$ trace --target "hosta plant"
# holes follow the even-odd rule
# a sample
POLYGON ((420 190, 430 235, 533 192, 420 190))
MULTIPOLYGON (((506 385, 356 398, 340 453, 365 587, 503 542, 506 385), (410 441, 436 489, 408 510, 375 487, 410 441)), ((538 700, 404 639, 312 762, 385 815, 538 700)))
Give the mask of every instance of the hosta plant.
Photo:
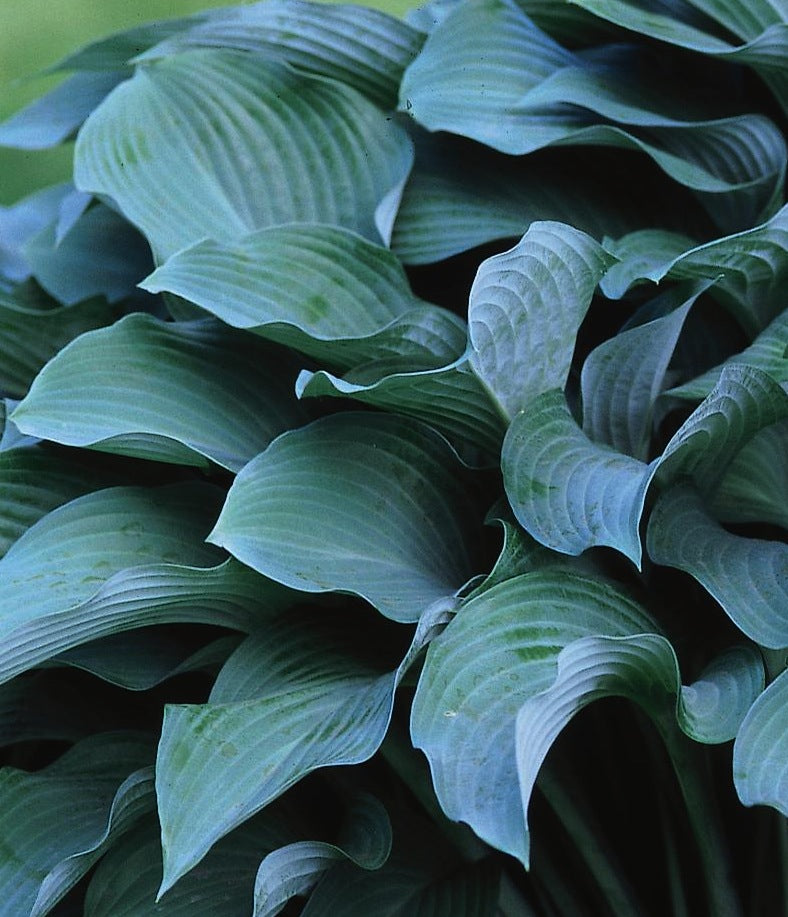
POLYGON ((38 191, 0 212, 0 730, 6 765, 0 772, 0 911, 3 915, 334 917, 785 917, 788 905, 788 211, 785 207, 788 9, 774 0, 436 0, 404 21, 363 7, 267 0, 129 30, 79 50, 59 65, 65 82, 0 126, 0 143, 33 151, 75 139, 73 182, 38 191))

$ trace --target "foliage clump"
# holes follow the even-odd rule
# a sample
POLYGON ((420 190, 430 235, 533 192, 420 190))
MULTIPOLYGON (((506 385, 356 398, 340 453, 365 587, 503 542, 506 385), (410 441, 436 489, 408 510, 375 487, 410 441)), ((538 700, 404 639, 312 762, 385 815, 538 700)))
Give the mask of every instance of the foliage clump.
POLYGON ((496 915, 779 915, 788 907, 788 671, 788 211, 785 201, 788 17, 767 0, 572 0, 435 0, 403 21, 362 7, 270 0, 134 29, 79 50, 60 65, 72 74, 53 92, 0 125, 0 143, 34 150, 76 139, 73 182, 41 190, 0 212, 0 549, 0 721, 8 765, 0 773, 0 909, 4 915, 241 915, 492 917, 496 915))

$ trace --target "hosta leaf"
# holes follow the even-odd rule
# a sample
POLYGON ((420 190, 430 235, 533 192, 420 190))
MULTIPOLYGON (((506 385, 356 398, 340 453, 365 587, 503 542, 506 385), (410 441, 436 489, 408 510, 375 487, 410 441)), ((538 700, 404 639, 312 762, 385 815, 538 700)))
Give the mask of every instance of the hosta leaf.
POLYGON ((677 480, 680 476, 691 477, 697 489, 705 495, 713 496, 728 469, 740 452, 760 431, 788 418, 788 394, 768 375, 753 367, 731 364, 724 367, 715 388, 690 416, 669 442, 660 460, 659 479, 663 483, 677 480))
POLYGON ((95 703, 85 704, 84 686, 63 677, 63 670, 34 670, 20 675, 0 686, 0 749, 19 743, 49 741, 74 742, 89 735, 117 727, 117 711, 95 703))
POLYGON ((691 685, 682 686, 679 697, 679 724, 685 733, 700 742, 709 743, 721 743, 735 738, 749 709, 764 687, 764 668, 760 653, 753 647, 742 646, 732 648, 714 659, 691 685))
MULTIPOLYGON (((372 913, 390 917, 495 917, 497 907, 499 872, 491 858, 477 863, 449 864, 423 855, 419 858, 411 851, 410 856, 394 854, 386 865, 374 872, 367 872, 350 864, 342 864, 330 871, 318 885, 303 910, 303 917, 366 917, 372 913)), ((416 838, 409 838, 408 842, 413 848, 416 838)))
POLYGON ((231 560, 221 563, 223 554, 201 540, 217 513, 221 492, 207 485, 188 483, 151 489, 128 487, 111 488, 77 498, 44 516, 14 544, 0 561, 4 589, 0 598, 0 678, 1 682, 74 646, 128 629, 165 623, 192 622, 249 630, 255 620, 289 603, 289 594, 231 560))
POLYGON ((19 304, 0 294, 0 387, 4 394, 21 398, 42 366, 70 341, 82 333, 110 323, 115 317, 115 311, 105 300, 93 299, 71 305, 44 310, 35 309, 19 304))
POLYGON ((85 900, 84 917, 181 917, 191 917, 201 912, 220 917, 237 917, 241 914, 250 914, 254 877, 261 859, 266 853, 292 841, 294 833, 293 812, 267 812, 242 826, 218 844, 198 866, 159 901, 155 897, 163 874, 158 823, 153 819, 144 821, 112 847, 97 868, 88 888, 85 900))
POLYGON ((709 514, 696 492, 690 486, 679 484, 660 495, 650 518, 647 535, 647 552, 654 562, 684 570, 701 583, 742 631, 757 643, 772 648, 788 647, 788 546, 783 542, 743 537, 729 533, 709 514))
MULTIPOLYGON (((788 308, 775 318, 756 338, 751 345, 728 359, 725 363, 736 363, 754 367, 768 373, 777 381, 783 383, 788 382, 788 308)), ((706 397, 718 382, 723 366, 716 366, 700 376, 670 390, 666 394, 671 396, 689 400, 700 400, 706 397)))
POLYGON ((157 788, 165 864, 162 893, 198 862, 218 839, 255 813, 311 771, 325 766, 360 763, 371 757, 383 741, 392 712, 395 687, 414 658, 444 620, 451 603, 438 603, 424 615, 404 660, 393 672, 373 657, 367 647, 381 645, 381 635, 326 612, 288 612, 244 642, 221 671, 207 705, 167 705, 157 763, 157 788), (366 648, 353 647, 354 637, 366 648))
POLYGON ((578 331, 600 278, 609 261, 600 245, 587 235, 563 223, 534 223, 515 248, 485 260, 478 271, 470 293, 469 315, 470 365, 499 404, 503 416, 510 419, 533 397, 549 389, 562 388, 566 382, 578 331))
POLYGON ((142 287, 153 292, 168 291, 191 301, 234 327, 243 328, 293 347, 335 367, 346 369, 398 350, 419 364, 423 359, 439 367, 455 359, 465 346, 465 328, 454 316, 417 298, 411 291, 403 268, 391 252, 345 229, 325 225, 291 224, 261 230, 226 245, 208 239, 174 255, 143 282, 142 287), (299 264, 298 279, 294 279, 292 265, 299 264))
POLYGON ((416 621, 427 606, 459 589, 472 574, 470 528, 475 513, 453 453, 445 441, 425 425, 391 415, 348 412, 329 416, 281 436, 237 475, 210 540, 226 548, 243 562, 276 581, 306 592, 344 591, 362 596, 388 617, 398 621, 416 621))
MULTIPOLYGON (((566 151, 553 151, 550 158, 515 159, 482 147, 471 147, 445 135, 418 137, 416 163, 404 190, 390 245, 405 264, 430 264, 495 239, 520 238, 534 220, 563 221, 601 240, 604 236, 619 238, 649 223, 673 225, 677 208, 681 211, 684 227, 694 227, 698 220, 689 200, 676 201, 676 191, 666 183, 656 196, 652 184, 646 189, 635 171, 617 167, 614 150, 597 150, 594 155, 584 155, 584 168, 581 173, 569 167, 566 151)), ((683 252, 693 244, 690 240, 675 253, 683 252)))
POLYGON ((701 293, 709 286, 708 282, 696 286, 688 298, 679 289, 675 308, 666 315, 645 324, 620 332, 597 347, 585 360, 581 376, 584 432, 596 443, 605 443, 618 451, 644 461, 648 460, 654 404, 661 390, 670 359, 690 308, 701 293))
POLYGON ((516 518, 537 541, 557 551, 576 556, 595 544, 617 548, 639 568, 641 556, 639 525, 647 489, 653 473, 653 467, 604 445, 592 442, 575 422, 561 391, 553 390, 533 399, 514 419, 504 440, 502 462, 505 489, 516 518))
POLYGON ((734 782, 740 799, 746 805, 769 805, 788 817, 788 772, 785 767, 788 756, 788 670, 786 670, 765 690, 752 706, 741 727, 734 745, 733 762, 734 782))
POLYGON ((430 130, 444 130, 472 138, 505 153, 522 155, 555 143, 612 145, 647 153, 671 178, 690 188, 714 194, 726 190, 728 199, 719 213, 719 201, 710 201, 711 211, 723 226, 737 229, 768 216, 785 178, 786 148, 780 132, 770 121, 757 115, 715 120, 701 113, 688 121, 686 110, 667 103, 655 89, 632 77, 639 71, 630 65, 617 73, 615 51, 596 66, 567 51, 546 35, 515 5, 492 0, 475 0, 459 5, 432 31, 418 57, 405 73, 400 92, 401 108, 430 130), (484 57, 473 52, 481 41, 489 51, 484 57), (627 129, 605 122, 611 120, 624 124, 627 129))
POLYGON ((569 0, 574 4, 612 23, 641 34, 693 51, 730 61, 752 65, 772 87, 783 106, 788 102, 785 80, 785 59, 788 46, 788 30, 778 6, 765 0, 738 0, 732 3, 693 3, 744 40, 742 44, 734 44, 680 19, 621 0, 569 0))
POLYGON ((42 448, 19 448, 0 452, 0 557, 29 528, 47 513, 77 497, 99 488, 125 482, 119 480, 118 476, 94 467, 74 456, 57 455, 42 448))
POLYGON ((307 894, 326 871, 340 862, 350 860, 364 869, 377 870, 386 862, 391 848, 391 826, 385 809, 377 799, 365 794, 358 797, 347 812, 336 844, 319 841, 301 841, 283 847, 267 855, 261 864, 256 877, 254 895, 255 906, 254 917, 275 917, 292 897, 307 894))
POLYGON ((651 632, 656 626, 631 598, 606 583, 563 570, 538 570, 506 581, 465 602, 441 635, 430 646, 414 700, 411 727, 414 744, 428 754, 437 796, 448 818, 467 822, 482 839, 528 864, 528 836, 522 796, 515 727, 519 712, 529 699, 551 687, 558 673, 558 656, 562 649, 580 638, 601 636, 620 637, 651 632))
MULTIPOLYGON (((736 318, 745 330, 753 336, 758 334, 785 309, 783 291, 788 273, 788 259, 785 253, 788 246, 788 205, 763 225, 695 247, 655 264, 652 255, 643 254, 654 247, 650 234, 642 234, 633 240, 622 240, 608 247, 613 254, 626 257, 629 263, 624 270, 630 283, 639 278, 660 282, 664 279, 683 280, 718 280, 711 291, 736 318), (638 264, 643 270, 631 270, 638 264)), ((616 283, 615 287, 607 286, 604 279, 601 287, 607 296, 618 298, 626 291, 626 283, 616 283)))
POLYGON ((329 396, 349 398, 397 413, 415 417, 429 424, 448 438, 462 453, 463 447, 472 444, 492 456, 498 455, 505 431, 505 424, 478 377, 469 370, 467 357, 440 369, 388 375, 368 385, 358 384, 338 378, 326 372, 302 372, 297 379, 296 388, 299 397, 329 396))
POLYGON ((10 207, 0 206, 0 281, 4 280, 18 283, 29 277, 30 272, 23 250, 28 241, 52 222, 57 219, 62 202, 74 191, 70 184, 64 183, 39 190, 25 197, 10 207))
POLYGON ((110 196, 148 238, 159 260, 208 236, 226 242, 266 226, 297 221, 332 223, 352 229, 375 241, 388 240, 391 225, 376 225, 376 212, 387 196, 398 194, 411 166, 412 146, 404 130, 360 94, 342 84, 306 76, 280 64, 235 50, 194 50, 141 67, 132 79, 117 87, 81 128, 75 154, 75 182, 79 188, 110 196))
POLYGON ((34 774, 4 767, 0 772, 3 850, 0 860, 0 888, 7 912, 37 917, 47 913, 62 896, 82 878, 110 844, 142 815, 155 807, 152 768, 145 766, 153 756, 152 744, 147 736, 128 733, 104 733, 82 740, 54 763, 34 774))
POLYGON ((788 418, 762 429, 746 444, 731 462, 710 502, 710 506, 716 517, 725 522, 764 522, 782 526, 788 530, 788 477, 785 466, 785 458, 788 453, 788 418))
POLYGON ((58 238, 58 224, 53 223, 28 242, 25 251, 32 275, 47 292, 60 302, 71 305, 94 296, 102 296, 112 303, 130 295, 139 281, 150 271, 151 263, 150 253, 147 243, 123 218, 106 206, 99 204, 83 213, 62 238, 58 238))
POLYGON ((219 638, 195 650, 185 638, 183 632, 175 632, 165 628, 141 628, 141 629, 108 636, 74 648, 54 657, 49 664, 57 666, 70 666, 84 670, 106 681, 129 690, 142 691, 149 690, 167 679, 190 672, 205 671, 215 674, 240 642, 240 636, 233 635, 219 638))
POLYGON ((166 39, 135 59, 145 61, 196 47, 223 47, 258 53, 270 59, 285 61, 305 71, 322 75, 351 85, 385 108, 396 107, 398 87, 405 68, 420 49, 425 35, 410 25, 381 11, 353 5, 326 6, 299 0, 266 0, 251 5, 212 10, 198 22, 166 39))
POLYGON ((614 240, 608 238, 604 240, 604 247, 616 259, 605 273, 600 282, 600 287, 605 296, 611 299, 621 299, 631 286, 658 271, 667 263, 671 262, 691 249, 696 248, 698 243, 685 234, 661 229, 641 229, 614 240))
POLYGON ((208 467, 208 459, 236 472, 283 430, 303 423, 307 416, 290 391, 295 371, 284 362, 282 356, 262 343, 210 320, 169 324, 146 314, 133 314, 94 334, 81 336, 56 356, 37 377, 29 393, 13 413, 13 422, 24 432, 61 443, 170 462, 208 467))
POLYGON ((29 150, 44 149, 58 145, 72 136, 92 111, 127 74, 106 71, 78 73, 69 77, 52 90, 13 115, 0 124, 0 146, 29 150))

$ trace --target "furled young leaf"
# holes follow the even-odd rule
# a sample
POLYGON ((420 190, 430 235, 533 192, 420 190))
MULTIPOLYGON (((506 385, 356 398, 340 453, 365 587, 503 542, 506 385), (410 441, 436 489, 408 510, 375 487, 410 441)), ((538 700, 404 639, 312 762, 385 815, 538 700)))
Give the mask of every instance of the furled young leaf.
POLYGON ((150 737, 131 733, 104 733, 82 740, 51 765, 33 774, 7 767, 0 770, 0 789, 3 848, 0 858, 0 887, 6 912, 40 917, 48 912, 87 872, 107 848, 142 815, 155 807, 152 768, 146 766, 154 754, 150 737))
MULTIPOLYGON (((741 352, 731 356, 725 363, 737 363, 755 367, 768 373, 779 383, 788 383, 788 309, 785 309, 758 335, 751 345, 741 352)), ((699 376, 679 386, 670 389, 666 394, 670 396, 690 400, 700 400, 706 397, 718 382, 723 366, 716 366, 699 376)))
POLYGON ((735 738, 749 709, 764 687, 764 670, 762 658, 758 650, 750 646, 736 646, 714 659, 691 685, 682 686, 679 697, 679 724, 685 733, 701 743, 720 743, 729 741, 735 738))
POLYGON ((576 423, 560 390, 551 390, 533 399, 515 416, 504 441, 501 461, 505 489, 516 518, 537 541, 556 551, 576 555, 595 545, 615 547, 639 567, 642 553, 639 535, 639 526, 647 490, 655 468, 615 450, 605 444, 592 442, 576 423))
MULTIPOLYGON (((785 253, 788 242, 788 205, 763 225, 692 248, 680 254, 673 249, 669 257, 656 263, 653 258, 653 237, 649 234, 639 234, 633 239, 621 240, 605 247, 614 255, 625 259, 623 268, 614 265, 613 271, 621 271, 626 277, 625 282, 608 283, 607 277, 601 281, 602 291, 611 298, 621 298, 629 285, 640 278, 659 282, 664 279, 681 280, 717 280, 711 292, 729 310, 747 332, 754 336, 764 330, 786 307, 782 293, 788 274, 788 258, 785 253)), ((672 245, 680 244, 680 239, 673 237, 672 245)))
POLYGON ((411 729, 414 744, 425 751, 430 762, 436 794, 450 819, 466 821, 482 839, 528 864, 529 844, 518 759, 526 750, 518 751, 515 724, 524 704, 554 684, 560 651, 582 637, 619 637, 652 632, 656 627, 644 611, 626 594, 600 581, 563 570, 536 570, 501 583, 465 602, 443 633, 430 646, 414 700, 411 729))
POLYGON ((210 486, 193 482, 154 488, 115 487, 79 497, 45 516, 20 537, 0 561, 4 589, 0 597, 0 682, 77 645, 125 630, 164 623, 191 622, 249 630, 261 617, 289 603, 289 593, 231 560, 222 563, 222 552, 202 541, 217 512, 222 493, 210 486))
POLYGON ((111 303, 130 296, 139 281, 150 271, 151 259, 147 243, 123 218, 106 206, 98 204, 81 215, 62 238, 58 238, 58 223, 53 223, 29 241, 25 248, 25 255, 29 263, 32 275, 45 290, 62 304, 71 305, 95 296, 103 296, 111 303))
POLYGON ((515 248, 485 260, 478 271, 471 290, 469 308, 470 364, 496 400, 504 417, 511 419, 533 397, 550 389, 563 387, 567 379, 577 333, 598 283, 609 261, 600 245, 587 235, 563 223, 534 223, 515 248))
POLYGON ((27 150, 38 150, 55 146, 70 138, 77 130, 92 111, 127 74, 110 71, 77 73, 69 77, 48 93, 34 101, 0 124, 0 146, 4 146, 27 150))
POLYGON ((237 471, 283 430, 302 424, 308 417, 291 392, 295 371, 277 350, 209 319, 171 324, 146 314, 132 314, 106 329, 81 337, 62 350, 38 376, 27 396, 14 411, 13 422, 24 432, 65 444, 183 464, 208 467, 208 459, 233 471, 237 471))
POLYGON ((489 456, 498 456, 505 431, 505 424, 484 386, 469 367, 467 356, 449 365, 435 370, 392 374, 366 385, 344 380, 325 372, 301 372, 295 386, 299 397, 319 396, 345 397, 424 421, 443 434, 463 454, 469 444, 479 448, 489 456))
POLYGON ((720 120, 705 112, 687 112, 686 100, 680 107, 661 89, 664 73, 650 85, 639 76, 646 67, 620 66, 621 49, 610 49, 594 63, 565 50, 542 31, 514 4, 504 4, 496 0, 474 0, 456 6, 429 36, 421 52, 405 73, 400 92, 400 107, 430 130, 444 130, 466 136, 509 154, 522 155, 555 143, 612 145, 647 153, 673 180, 712 197, 709 208, 717 220, 730 231, 771 215, 785 176, 786 148, 779 129, 764 117, 744 115, 720 120), (480 41, 489 51, 484 57, 474 53, 480 41))
POLYGON ((371 626, 322 611, 287 612, 243 643, 221 671, 207 704, 169 705, 166 709, 157 763, 157 789, 164 855, 162 893, 201 860, 216 841, 316 768, 364 762, 376 752, 384 738, 392 712, 395 688, 415 657, 446 617, 450 603, 438 603, 425 613, 403 661, 391 671, 391 664, 374 658, 374 649, 386 643, 380 621, 371 626))
POLYGON ((242 561, 272 579, 304 592, 343 591, 364 597, 390 619, 413 623, 432 602, 455 593, 472 576, 471 527, 476 513, 459 473, 459 466, 449 444, 428 427, 394 415, 349 412, 327 416, 302 429, 284 433, 237 475, 209 541, 226 548, 242 561))
POLYGON ((396 107, 398 87, 405 68, 420 49, 425 36, 418 29, 381 11, 357 5, 326 6, 301 0, 266 0, 250 5, 211 10, 191 26, 175 33, 136 58, 138 63, 197 47, 215 47, 234 48, 288 63, 302 70, 341 81, 362 92, 383 108, 396 107))
POLYGON ((262 227, 297 221, 331 223, 350 228, 375 241, 388 240, 391 226, 376 223, 377 210, 387 196, 398 194, 411 166, 412 145, 403 129, 356 91, 341 84, 304 75, 282 65, 239 51, 212 49, 185 52, 140 68, 132 79, 117 87, 81 128, 75 154, 75 182, 79 188, 113 197, 125 216, 146 235, 159 261, 206 237, 228 242, 262 227))
POLYGON ((400 355, 414 363, 414 368, 441 366, 453 361, 465 347, 465 327, 453 316, 413 295, 401 264, 391 252, 343 228, 316 224, 290 224, 267 228, 226 244, 208 239, 174 255, 141 285, 152 292, 168 291, 189 300, 234 327, 246 329, 299 350, 338 369, 346 369, 390 355, 400 355), (293 277, 293 264, 299 264, 298 278, 293 277))
POLYGON ((387 861, 391 848, 391 826, 385 809, 375 797, 364 794, 358 796, 345 814, 338 841, 334 844, 321 841, 303 841, 290 844, 268 854, 261 864, 256 877, 254 895, 254 917, 275 917, 292 897, 309 893, 321 876, 338 863, 349 860, 365 870, 377 870, 387 861))
POLYGON ((788 757, 788 671, 783 671, 752 706, 739 731, 734 745, 733 762, 734 782, 741 801, 746 805, 770 805, 788 817, 788 782, 785 762, 788 757))
POLYGON ((697 493, 689 486, 677 484, 661 495, 650 517, 647 536, 647 551, 653 562, 682 569, 698 580, 746 635, 764 647, 778 648, 788 645, 788 545, 782 542, 744 537, 727 532, 707 511, 697 493))
POLYGON ((269 811, 248 822, 218 843, 205 859, 160 900, 155 900, 162 873, 159 827, 156 819, 146 819, 113 846, 100 863, 90 882, 85 899, 84 917, 189 917, 202 913, 210 914, 214 917, 237 917, 242 914, 251 914, 254 877, 260 861, 268 852, 293 841, 298 825, 292 809, 280 811, 269 811))
POLYGON ((47 309, 33 309, 0 294, 0 389, 4 395, 21 398, 26 392, 37 372, 70 341, 84 332, 109 324, 116 317, 113 309, 104 299, 91 299, 74 304, 47 309))
POLYGON ((725 522, 758 522, 775 524, 788 529, 788 477, 785 464, 788 453, 788 418, 759 430, 731 462, 710 501, 710 507, 717 518, 725 522))

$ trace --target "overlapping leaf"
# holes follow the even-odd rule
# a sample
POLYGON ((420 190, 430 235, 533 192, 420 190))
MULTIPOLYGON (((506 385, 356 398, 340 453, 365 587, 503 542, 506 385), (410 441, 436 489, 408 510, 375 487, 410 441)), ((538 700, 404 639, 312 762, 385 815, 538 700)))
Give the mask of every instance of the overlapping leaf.
POLYGON ((201 541, 216 515, 222 492, 208 485, 189 483, 154 488, 116 487, 78 497, 39 520, 8 551, 0 562, 4 588, 0 601, 0 680, 5 680, 74 646, 125 630, 162 623, 193 622, 249 630, 257 619, 289 602, 289 593, 231 560, 222 563, 222 553, 201 541))
POLYGON ((733 762, 734 780, 740 800, 746 805, 770 805, 788 817, 788 770, 785 765, 788 758, 788 671, 783 671, 752 706, 739 731, 734 747, 733 762))
POLYGON ((465 603, 443 633, 430 646, 414 701, 411 728, 414 744, 425 751, 430 762, 436 794, 448 817, 467 822, 482 839, 528 863, 528 835, 517 761, 516 719, 526 701, 549 688, 556 678, 559 651, 579 638, 601 635, 620 636, 653 632, 655 625, 633 599, 602 582, 562 570, 537 570, 500 583, 465 603))
POLYGON ((453 361, 465 346, 465 327, 456 317, 413 296, 401 264, 389 251, 347 230, 327 225, 291 224, 261 230, 229 244, 206 240, 173 256, 141 285, 152 292, 167 291, 187 299, 231 325, 286 344, 336 368, 343 369, 399 356, 415 369, 442 366, 453 361), (293 275, 293 263, 300 265, 297 280, 293 275))
POLYGON ((82 740, 53 764, 36 773, 28 773, 11 768, 0 770, 0 795, 2 802, 3 853, 0 857, 0 889, 7 912, 40 917, 48 912, 85 874, 112 842, 155 805, 152 768, 146 766, 154 754, 150 737, 132 733, 104 733, 82 740))
POLYGON ((602 444, 592 442, 579 427, 571 414, 562 391, 552 390, 534 399, 514 419, 505 437, 502 455, 502 468, 507 496, 517 519, 535 539, 554 550, 576 556, 595 544, 617 548, 639 568, 642 552, 639 536, 639 524, 653 467, 602 444))
POLYGON ((385 108, 396 107, 398 87, 405 68, 420 49, 424 36, 418 29, 381 11, 354 5, 325 6, 301 0, 265 0, 246 6, 212 10, 199 21, 167 38, 136 58, 138 63, 197 47, 218 47, 239 49, 289 63, 308 72, 322 75, 351 85, 385 108))
POLYGON ((202 911, 220 917, 235 917, 242 913, 251 913, 252 891, 256 871, 261 858, 268 852, 293 841, 297 826, 296 813, 291 809, 267 812, 247 823, 217 844, 205 860, 160 900, 155 900, 162 873, 159 827, 156 819, 146 819, 113 846, 98 866, 87 890, 84 917, 146 917, 154 913, 163 917, 189 917, 202 911))
POLYGON ((654 562, 679 568, 694 576, 720 604, 737 626, 748 636, 761 645, 778 649, 788 644, 788 545, 782 542, 744 537, 727 532, 706 510, 698 495, 689 486, 677 485, 660 495, 650 518, 647 537, 647 551, 654 562))
MULTIPOLYGON (((653 258, 653 237, 647 234, 606 246, 612 254, 626 258, 627 283, 613 282, 604 277, 600 286, 606 295, 616 299, 623 295, 629 284, 638 279, 648 279, 659 283, 662 279, 685 280, 717 280, 712 292, 735 317, 746 331, 754 336, 764 330, 785 308, 782 292, 788 272, 788 259, 784 256, 788 239, 788 205, 763 225, 692 248, 680 254, 675 253, 655 264, 653 258)), ((616 265, 614 271, 622 270, 616 265)))
POLYGON ((240 560, 274 580, 306 592, 344 591, 364 597, 386 616, 398 621, 415 621, 432 602, 455 593, 473 574, 471 533, 475 510, 461 479, 459 464, 447 442, 423 424, 392 415, 346 412, 325 417, 302 429, 284 433, 237 475, 209 541, 224 547, 240 560))
POLYGON ((788 47, 788 28, 779 6, 764 0, 737 0, 725 3, 692 2, 692 6, 707 14, 743 40, 741 44, 733 44, 726 38, 721 38, 713 24, 708 20, 711 29, 707 31, 681 19, 656 10, 649 10, 625 0, 571 0, 572 3, 616 25, 685 49, 729 61, 752 65, 771 86, 784 108, 788 103, 785 60, 788 47))
POLYGON ((236 472, 283 430, 302 424, 307 416, 291 393, 295 370, 289 359, 262 343, 210 320, 172 324, 145 314, 132 314, 108 328, 75 340, 46 366, 14 413, 13 420, 21 431, 57 442, 157 460, 207 467, 208 459, 236 472))
POLYGON ((725 522, 736 522, 770 523, 788 528, 788 476, 785 472, 784 461, 788 451, 788 420, 784 419, 759 431, 741 450, 728 467, 709 503, 716 517, 725 522))
MULTIPOLYGON (((788 308, 775 318, 756 338, 751 345, 741 352, 731 356, 725 363, 737 363, 755 367, 768 373, 777 381, 783 383, 788 382, 788 308)), ((723 366, 716 366, 699 376, 681 385, 670 389, 667 394, 671 396, 689 400, 700 400, 708 395, 718 381, 723 366)))
POLYGON ((73 304, 43 310, 24 305, 0 294, 0 387, 4 395, 22 397, 40 369, 68 343, 82 333, 108 324, 116 317, 113 309, 104 299, 91 299, 73 304))
POLYGON ((116 88, 81 128, 75 155, 75 182, 79 188, 111 196, 123 212, 147 237, 160 260, 208 236, 226 242, 263 227, 296 221, 332 223, 352 229, 375 241, 388 240, 393 215, 383 199, 397 197, 411 165, 413 146, 402 128, 355 90, 335 82, 306 76, 283 65, 239 51, 212 49, 190 51, 141 67, 134 77, 116 88))
POLYGON ((338 863, 349 860, 363 869, 377 870, 387 861, 392 846, 391 827, 385 808, 375 797, 364 794, 354 800, 344 818, 337 844, 320 841, 301 841, 283 847, 267 855, 261 864, 256 877, 254 896, 254 917, 275 917, 292 897, 307 894, 327 871, 338 863))
POLYGON ((410 647, 398 667, 374 657, 374 647, 385 645, 383 636, 362 623, 326 612, 289 612, 249 638, 229 660, 217 679, 208 704, 167 706, 157 762, 157 789, 164 855, 163 892, 202 859, 216 841, 316 768, 363 762, 372 756, 383 741, 393 709, 395 687, 413 660, 445 618, 451 603, 438 603, 423 616, 410 647))
POLYGON ((568 52, 538 28, 516 5, 506 5, 494 0, 475 0, 457 6, 430 34, 421 53, 405 73, 400 91, 401 107, 430 130, 445 130, 475 139, 509 154, 524 154, 555 143, 614 145, 647 153, 674 181, 715 197, 725 191, 722 212, 718 200, 709 201, 714 216, 729 229, 739 229, 769 215, 785 176, 786 150, 780 131, 766 119, 755 115, 715 120, 701 114, 689 120, 685 109, 671 108, 656 86, 640 85, 631 66, 624 77, 616 74, 617 52, 613 48, 599 66, 568 52), (489 51, 482 58, 473 51, 481 41, 489 51))
POLYGON ((18 283, 30 276, 29 267, 23 253, 27 242, 57 218, 63 201, 74 191, 70 184, 64 183, 39 190, 25 197, 10 207, 0 207, 0 279, 2 285, 18 283))
POLYGON ((32 275, 45 290, 62 304, 71 305, 96 296, 103 296, 111 303, 127 297, 133 292, 136 285, 150 270, 150 251, 145 241, 122 217, 106 206, 99 204, 83 213, 64 235, 60 236, 58 223, 53 223, 29 241, 24 250, 32 275))
POLYGON ((67 458, 40 448, 18 448, 0 452, 0 557, 30 527, 49 512, 77 497, 100 488, 126 482, 110 472, 93 467, 76 456, 67 458))
POLYGON ((72 136, 92 111, 127 74, 110 71, 78 73, 68 78, 48 93, 33 102, 0 124, 0 145, 27 150, 44 149, 58 145, 72 136))
POLYGON ((296 388, 299 397, 327 396, 346 397, 397 413, 415 417, 426 422, 447 437, 463 456, 470 444, 481 449, 484 455, 497 457, 505 431, 505 424, 483 385, 469 367, 466 357, 440 369, 386 375, 378 381, 365 385, 338 378, 326 372, 302 372, 297 379, 296 388))
MULTIPOLYGON (((648 460, 652 428, 653 406, 662 389, 666 372, 685 319, 696 298, 709 286, 709 282, 697 285, 683 303, 663 317, 621 332, 597 347, 586 359, 581 376, 584 432, 597 443, 604 443, 621 452, 643 461, 648 460)), ((685 298, 684 292, 678 289, 679 301, 685 298)))
POLYGON ((469 310, 470 364, 498 404, 503 416, 510 420, 533 397, 550 389, 563 387, 567 380, 577 332, 589 306, 596 287, 609 262, 601 246, 585 234, 563 223, 534 223, 515 248, 482 262, 471 289, 469 310))

